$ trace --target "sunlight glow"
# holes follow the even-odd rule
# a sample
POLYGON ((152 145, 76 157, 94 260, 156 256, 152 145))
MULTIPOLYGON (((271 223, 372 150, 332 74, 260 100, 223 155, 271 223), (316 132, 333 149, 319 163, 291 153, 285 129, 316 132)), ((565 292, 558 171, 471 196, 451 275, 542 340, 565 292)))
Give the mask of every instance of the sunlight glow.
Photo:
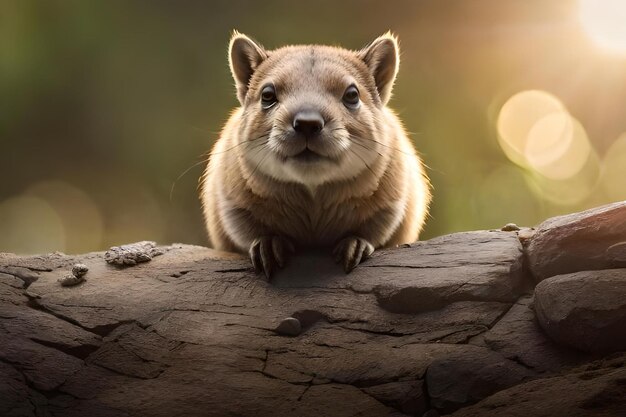
POLYGON ((609 51, 626 54, 626 0, 580 0, 579 5, 579 16, 582 26, 595 43, 609 51))

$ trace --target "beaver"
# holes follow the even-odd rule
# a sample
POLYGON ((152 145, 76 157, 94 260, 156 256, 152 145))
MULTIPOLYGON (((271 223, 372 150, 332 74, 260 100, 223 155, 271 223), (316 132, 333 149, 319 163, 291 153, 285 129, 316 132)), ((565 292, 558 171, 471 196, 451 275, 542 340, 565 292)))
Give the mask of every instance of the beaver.
POLYGON ((328 248, 347 273, 372 254, 375 249, 416 241, 424 224, 431 198, 430 185, 422 162, 397 116, 387 107, 399 66, 399 49, 397 37, 388 32, 358 51, 322 45, 300 45, 268 50, 244 34, 234 32, 229 45, 229 62, 240 106, 232 112, 212 150, 201 183, 200 196, 210 243, 214 249, 248 253, 257 273, 264 272, 268 278, 298 249, 315 247, 328 248))

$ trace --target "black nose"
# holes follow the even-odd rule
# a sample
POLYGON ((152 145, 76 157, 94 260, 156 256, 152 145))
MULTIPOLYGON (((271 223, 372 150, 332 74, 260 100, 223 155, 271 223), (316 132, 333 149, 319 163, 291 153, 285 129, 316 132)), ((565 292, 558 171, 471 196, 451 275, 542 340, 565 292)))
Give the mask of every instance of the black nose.
POLYGON ((322 116, 319 112, 315 111, 299 111, 295 116, 293 120, 293 127, 295 131, 306 136, 313 136, 320 133, 324 126, 324 120, 322 116))

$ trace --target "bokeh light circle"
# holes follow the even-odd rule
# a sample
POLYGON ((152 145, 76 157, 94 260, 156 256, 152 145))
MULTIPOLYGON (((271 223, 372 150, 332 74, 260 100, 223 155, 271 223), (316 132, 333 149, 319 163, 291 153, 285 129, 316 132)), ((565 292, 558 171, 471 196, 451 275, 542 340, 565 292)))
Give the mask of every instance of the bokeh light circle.
MULTIPOLYGON (((553 179, 539 173, 531 171, 527 174, 531 188, 536 195, 545 201, 560 206, 575 206, 580 204, 592 197, 598 186, 600 174, 600 161, 596 152, 590 152, 582 168, 573 176, 563 179, 553 179)), ((582 206, 575 209, 582 209, 582 206)))
POLYGON ((566 111, 564 106, 559 99, 546 92, 538 90, 526 90, 518 93, 509 98, 502 107, 498 116, 497 123, 498 139, 501 147, 508 158, 517 164, 523 166, 527 166, 527 161, 525 155, 525 150, 529 132, 537 122, 546 116, 553 113, 566 111))
POLYGON ((515 94, 501 107, 497 122, 498 138, 503 151, 511 161, 523 167, 535 194, 546 201, 561 205, 578 204, 590 196, 597 187, 600 169, 599 159, 581 123, 572 116, 562 102, 554 96, 546 92, 535 90, 529 90, 515 94))
POLYGON ((626 0, 579 0, 579 16, 581 24, 587 33, 596 44, 605 49, 614 52, 626 55, 626 0))
POLYGON ((546 116, 537 122, 529 132, 525 152, 526 157, 530 165, 534 170, 550 179, 563 180, 574 176, 580 172, 588 159, 592 149, 584 129, 578 121, 565 112, 558 112, 546 116))
POLYGON ((55 251, 64 251, 66 242, 66 231, 62 219, 54 208, 46 200, 34 196, 23 195, 12 197, 0 202, 0 229, 3 233, 0 237, 0 252, 11 252, 20 254, 45 253, 55 251))

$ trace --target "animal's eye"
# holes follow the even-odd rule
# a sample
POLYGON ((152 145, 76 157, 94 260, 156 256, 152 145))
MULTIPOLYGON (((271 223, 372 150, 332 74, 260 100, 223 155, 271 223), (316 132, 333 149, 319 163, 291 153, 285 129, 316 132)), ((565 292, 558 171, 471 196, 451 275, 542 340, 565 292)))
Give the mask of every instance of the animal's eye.
POLYGON ((343 95, 342 100, 345 106, 352 109, 357 108, 360 102, 359 93, 358 89, 354 85, 350 85, 346 90, 343 95))
POLYGON ((275 88, 271 83, 262 88, 261 95, 261 104, 264 109, 268 109, 274 105, 277 101, 276 93, 275 88))

